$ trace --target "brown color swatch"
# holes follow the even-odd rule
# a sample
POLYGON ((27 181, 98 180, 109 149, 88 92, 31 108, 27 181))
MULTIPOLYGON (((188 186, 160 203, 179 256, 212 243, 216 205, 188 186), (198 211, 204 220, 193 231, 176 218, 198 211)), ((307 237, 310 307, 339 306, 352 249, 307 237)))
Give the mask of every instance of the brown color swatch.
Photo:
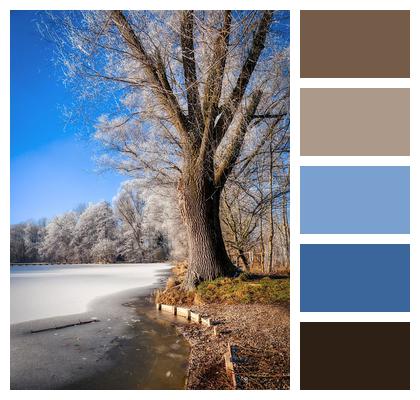
POLYGON ((300 17, 301 45, 301 78, 366 77, 397 77, 404 78, 410 76, 410 11, 394 10, 340 11, 310 10, 312 11, 301 11, 300 17))
POLYGON ((405 88, 389 89, 374 89, 368 88, 352 89, 301 89, 301 136, 300 151, 302 156, 406 156, 410 154, 410 90, 405 88))
POLYGON ((301 348, 300 384, 302 390, 408 390, 410 386, 410 324, 405 322, 301 322, 300 336, 301 348))

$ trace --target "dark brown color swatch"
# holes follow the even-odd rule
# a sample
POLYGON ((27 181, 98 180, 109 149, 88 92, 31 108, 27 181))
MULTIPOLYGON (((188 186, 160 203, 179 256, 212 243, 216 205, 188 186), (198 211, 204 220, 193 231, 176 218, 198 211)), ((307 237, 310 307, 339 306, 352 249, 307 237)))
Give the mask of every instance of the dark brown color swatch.
POLYGON ((410 90, 406 88, 368 88, 322 89, 316 88, 314 89, 301 89, 301 139, 300 143, 302 156, 406 156, 410 154, 410 90))
POLYGON ((300 330, 301 352, 301 364, 300 385, 303 390, 319 389, 330 390, 408 390, 410 386, 410 323, 392 322, 303 322, 300 330))
POLYGON ((326 78, 341 77, 410 77, 410 12, 402 10, 332 11, 315 10, 311 11, 301 11, 300 25, 301 37, 301 78, 322 77, 326 78))

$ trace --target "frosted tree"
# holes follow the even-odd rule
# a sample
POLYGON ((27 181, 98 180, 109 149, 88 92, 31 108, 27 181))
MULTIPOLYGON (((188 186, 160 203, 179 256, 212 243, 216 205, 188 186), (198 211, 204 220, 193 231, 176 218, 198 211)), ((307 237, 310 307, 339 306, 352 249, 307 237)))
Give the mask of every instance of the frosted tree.
POLYGON ((31 261, 36 261, 40 259, 39 248, 45 234, 45 221, 40 221, 40 223, 27 223, 24 230, 24 237, 26 253, 26 258, 31 261))
POLYGON ((284 33, 288 28, 288 14, 283 12, 263 11, 183 11, 179 12, 119 11, 95 11, 58 14, 52 16, 58 20, 52 33, 59 44, 60 59, 66 67, 70 78, 75 78, 82 97, 98 101, 104 93, 112 93, 113 110, 98 120, 95 137, 105 148, 104 163, 128 174, 154 180, 155 185, 172 185, 177 188, 179 208, 186 231, 189 257, 187 276, 183 286, 190 288, 202 281, 235 274, 237 270, 228 256, 223 238, 219 214, 222 193, 233 170, 240 170, 239 162, 248 162, 240 156, 250 134, 265 142, 270 125, 266 121, 281 121, 288 116, 288 91, 286 54, 284 33))
POLYGON ((136 180, 130 180, 123 183, 113 201, 113 206, 115 215, 120 222, 119 252, 126 261, 135 262, 141 262, 145 256, 143 245, 144 237, 144 200, 139 185, 136 180))
POLYGON ((144 261, 163 261, 169 258, 178 260, 186 258, 186 238, 179 212, 177 205, 176 193, 173 187, 169 186, 158 187, 150 185, 147 181, 139 179, 133 179, 123 183, 113 201, 115 213, 121 222, 121 228, 120 252, 127 261, 137 262, 144 261))
POLYGON ((275 266, 287 267, 288 261, 288 236, 283 235, 283 228, 288 231, 287 217, 288 209, 289 179, 288 175, 289 157, 289 120, 271 121, 265 132, 267 136, 265 141, 261 142, 259 137, 250 137, 243 149, 242 156, 247 162, 239 163, 240 168, 235 168, 229 178, 228 183, 222 196, 222 207, 221 212, 222 228, 229 254, 242 267, 248 271, 252 266, 260 271, 269 273, 273 272, 275 266))
POLYGON ((38 221, 30 221, 23 223, 11 225, 10 230, 10 250, 11 262, 37 262, 41 261, 41 256, 39 250, 44 238, 46 221, 42 219, 38 221))
POLYGON ((177 200, 176 191, 171 187, 149 187, 145 186, 144 196, 145 196, 145 227, 155 232, 160 232, 164 234, 167 242, 169 256, 173 260, 185 260, 187 256, 187 234, 181 216, 177 200))
POLYGON ((78 219, 74 232, 74 239, 73 244, 76 254, 76 259, 80 262, 94 262, 95 260, 92 250, 94 246, 103 240, 115 241, 117 236, 117 226, 112 209, 109 203, 104 201, 99 203, 89 204, 88 206, 82 213, 78 219))
POLYGON ((10 229, 10 258, 11 262, 23 262, 27 261, 26 253, 25 238, 25 224, 13 224, 10 229))
POLYGON ((51 262, 72 262, 74 258, 74 246, 73 242, 77 220, 77 214, 74 212, 68 212, 53 218, 46 226, 45 231, 45 236, 40 251, 41 255, 47 260, 51 262))
POLYGON ((98 241, 91 249, 91 256, 94 262, 99 263, 113 263, 116 261, 117 249, 117 245, 115 240, 112 240, 104 238, 98 241))

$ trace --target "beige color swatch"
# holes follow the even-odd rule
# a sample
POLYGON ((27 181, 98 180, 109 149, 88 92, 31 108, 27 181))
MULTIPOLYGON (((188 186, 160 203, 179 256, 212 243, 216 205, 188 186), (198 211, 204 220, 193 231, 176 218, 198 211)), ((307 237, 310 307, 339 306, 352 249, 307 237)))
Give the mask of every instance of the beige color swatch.
POLYGON ((408 88, 374 88, 314 89, 301 89, 301 135, 300 152, 302 156, 406 156, 410 154, 410 93, 408 88))

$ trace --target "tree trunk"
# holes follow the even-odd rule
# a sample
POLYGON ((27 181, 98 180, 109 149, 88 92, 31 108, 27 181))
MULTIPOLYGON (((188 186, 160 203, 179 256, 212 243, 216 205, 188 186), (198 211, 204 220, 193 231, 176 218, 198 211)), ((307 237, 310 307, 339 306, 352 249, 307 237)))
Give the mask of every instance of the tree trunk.
POLYGON ((282 201, 283 202, 282 207, 283 228, 284 232, 284 235, 285 261, 286 266, 289 270, 290 266, 290 236, 288 219, 287 214, 287 205, 286 196, 284 193, 282 201))
POLYGON ((241 248, 239 251, 239 259, 242 261, 245 271, 250 272, 250 268, 249 263, 243 250, 241 248))
POLYGON ((265 248, 264 239, 263 222, 263 218, 261 214, 260 219, 260 264, 261 272, 264 273, 265 273, 265 248))
POLYGON ((232 263, 227 253, 223 239, 219 216, 219 210, 221 189, 214 186, 210 179, 198 183, 195 177, 188 180, 183 179, 178 187, 181 213, 186 227, 188 240, 189 256, 187 274, 183 284, 184 289, 191 289, 198 285, 201 281, 212 280, 222 276, 232 276, 237 272, 237 268, 232 263))
POLYGON ((273 211, 274 207, 273 200, 273 168, 274 170, 273 161, 273 157, 272 138, 270 138, 270 164, 269 171, 270 175, 269 176, 270 196, 269 217, 269 222, 270 230, 268 244, 268 258, 269 256, 267 267, 267 274, 271 274, 273 267, 273 249, 274 227, 274 220, 273 211))

